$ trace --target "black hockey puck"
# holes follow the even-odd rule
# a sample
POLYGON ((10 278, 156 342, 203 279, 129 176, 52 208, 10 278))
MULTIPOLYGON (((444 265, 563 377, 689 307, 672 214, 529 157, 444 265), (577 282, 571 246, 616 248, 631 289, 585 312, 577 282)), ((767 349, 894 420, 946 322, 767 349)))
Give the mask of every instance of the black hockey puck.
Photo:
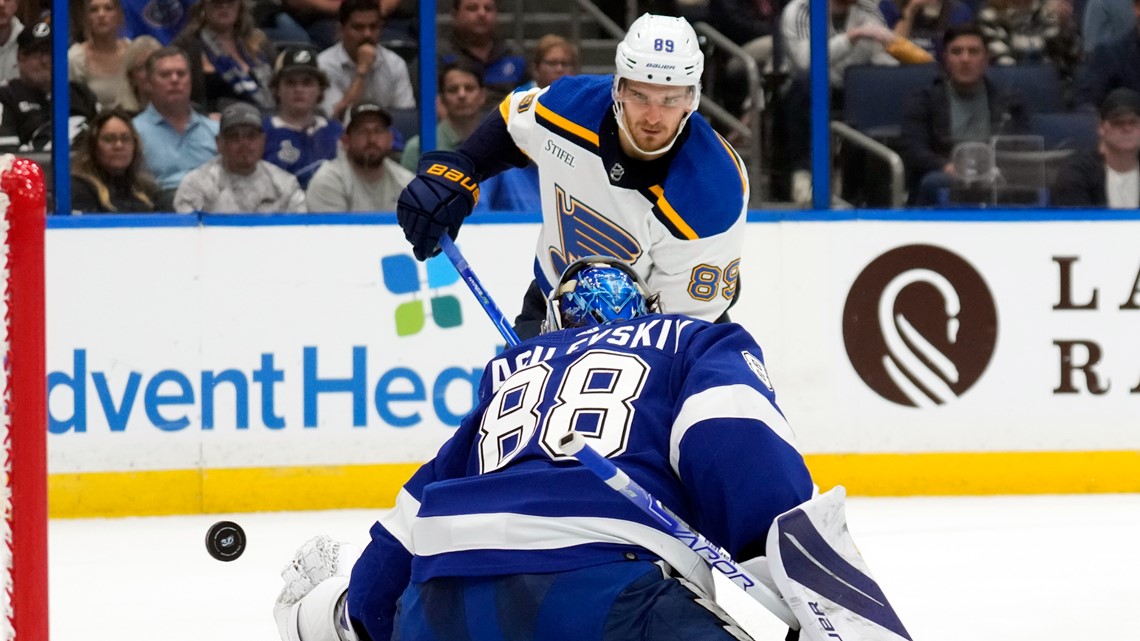
POLYGON ((220 561, 227 562, 235 560, 241 556, 246 546, 246 536, 243 529, 236 523, 229 521, 220 521, 211 526, 206 535, 206 548, 211 556, 220 561))

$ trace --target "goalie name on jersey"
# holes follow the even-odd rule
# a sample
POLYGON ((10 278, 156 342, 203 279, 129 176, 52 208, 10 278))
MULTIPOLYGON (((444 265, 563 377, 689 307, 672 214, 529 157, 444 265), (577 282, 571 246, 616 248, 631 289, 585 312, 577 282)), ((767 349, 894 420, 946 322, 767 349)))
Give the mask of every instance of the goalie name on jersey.
POLYGON ((493 376, 493 391, 497 389, 516 371, 550 359, 559 354, 571 354, 596 346, 612 346, 636 348, 651 348, 671 354, 676 354, 681 344, 681 334, 694 321, 689 319, 657 317, 636 325, 598 326, 586 328, 577 333, 576 338, 565 347, 554 345, 538 345, 508 357, 494 358, 490 365, 493 376))

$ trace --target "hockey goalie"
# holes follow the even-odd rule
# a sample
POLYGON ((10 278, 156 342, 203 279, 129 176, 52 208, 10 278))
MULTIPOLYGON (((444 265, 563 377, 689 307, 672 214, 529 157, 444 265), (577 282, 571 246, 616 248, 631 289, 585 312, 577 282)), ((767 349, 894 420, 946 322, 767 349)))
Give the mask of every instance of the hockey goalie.
POLYGON ((306 543, 282 573, 285 583, 274 610, 282 641, 439 640, 631 641, 648 639, 741 640, 750 638, 717 605, 710 565, 697 549, 668 531, 559 447, 564 435, 580 434, 592 449, 653 493, 662 504, 760 577, 770 577, 783 600, 775 603, 795 636, 813 641, 884 641, 910 639, 846 533, 842 488, 815 497, 812 480, 779 407, 759 346, 742 327, 663 313, 636 273, 619 260, 597 256, 573 262, 550 293, 545 332, 495 357, 484 370, 477 405, 433 459, 420 468, 399 493, 395 507, 371 528, 371 540, 362 552, 321 536, 306 543))

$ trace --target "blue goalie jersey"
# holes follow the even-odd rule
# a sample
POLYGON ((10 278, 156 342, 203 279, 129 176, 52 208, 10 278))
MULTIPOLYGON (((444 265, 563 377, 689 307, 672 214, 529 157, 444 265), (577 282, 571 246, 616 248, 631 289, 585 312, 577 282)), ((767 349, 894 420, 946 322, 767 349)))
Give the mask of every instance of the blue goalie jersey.
POLYGON ((349 615, 375 639, 389 639, 397 599, 409 583, 450 576, 489 576, 566 571, 620 560, 630 554, 665 562, 713 595, 711 575, 697 554, 659 528, 649 517, 559 449, 558 440, 571 429, 583 434, 594 449, 611 460, 697 530, 741 561, 762 555, 765 537, 775 517, 812 497, 813 485, 790 429, 777 405, 759 346, 739 324, 714 324, 680 315, 650 315, 627 322, 544 334, 507 351, 487 364, 480 386, 480 401, 433 460, 424 465, 400 491, 395 509, 372 527, 372 540, 353 570, 348 599, 349 615))

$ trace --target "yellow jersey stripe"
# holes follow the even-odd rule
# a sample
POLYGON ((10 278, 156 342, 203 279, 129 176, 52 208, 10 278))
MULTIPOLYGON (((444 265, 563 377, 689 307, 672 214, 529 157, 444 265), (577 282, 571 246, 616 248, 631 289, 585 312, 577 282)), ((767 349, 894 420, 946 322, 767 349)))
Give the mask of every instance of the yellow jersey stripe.
POLYGON ((716 133, 717 138, 724 147, 726 151, 729 155, 737 169, 741 181, 742 193, 746 186, 746 179, 743 167, 737 156, 724 138, 718 133, 716 133))
POLYGON ((549 122, 562 129, 592 144, 596 147, 600 145, 598 134, 559 115, 549 109, 539 101, 536 101, 536 113, 549 122))
POLYGON ((696 233, 683 219, 668 202, 665 198, 663 188, 659 185, 654 185, 649 188, 652 193, 657 197, 657 205, 666 217, 686 239, 694 240, 699 237, 696 233))
POLYGON ((509 122, 508 116, 510 112, 510 106, 512 94, 508 94, 500 103, 499 110, 504 122, 509 122))

